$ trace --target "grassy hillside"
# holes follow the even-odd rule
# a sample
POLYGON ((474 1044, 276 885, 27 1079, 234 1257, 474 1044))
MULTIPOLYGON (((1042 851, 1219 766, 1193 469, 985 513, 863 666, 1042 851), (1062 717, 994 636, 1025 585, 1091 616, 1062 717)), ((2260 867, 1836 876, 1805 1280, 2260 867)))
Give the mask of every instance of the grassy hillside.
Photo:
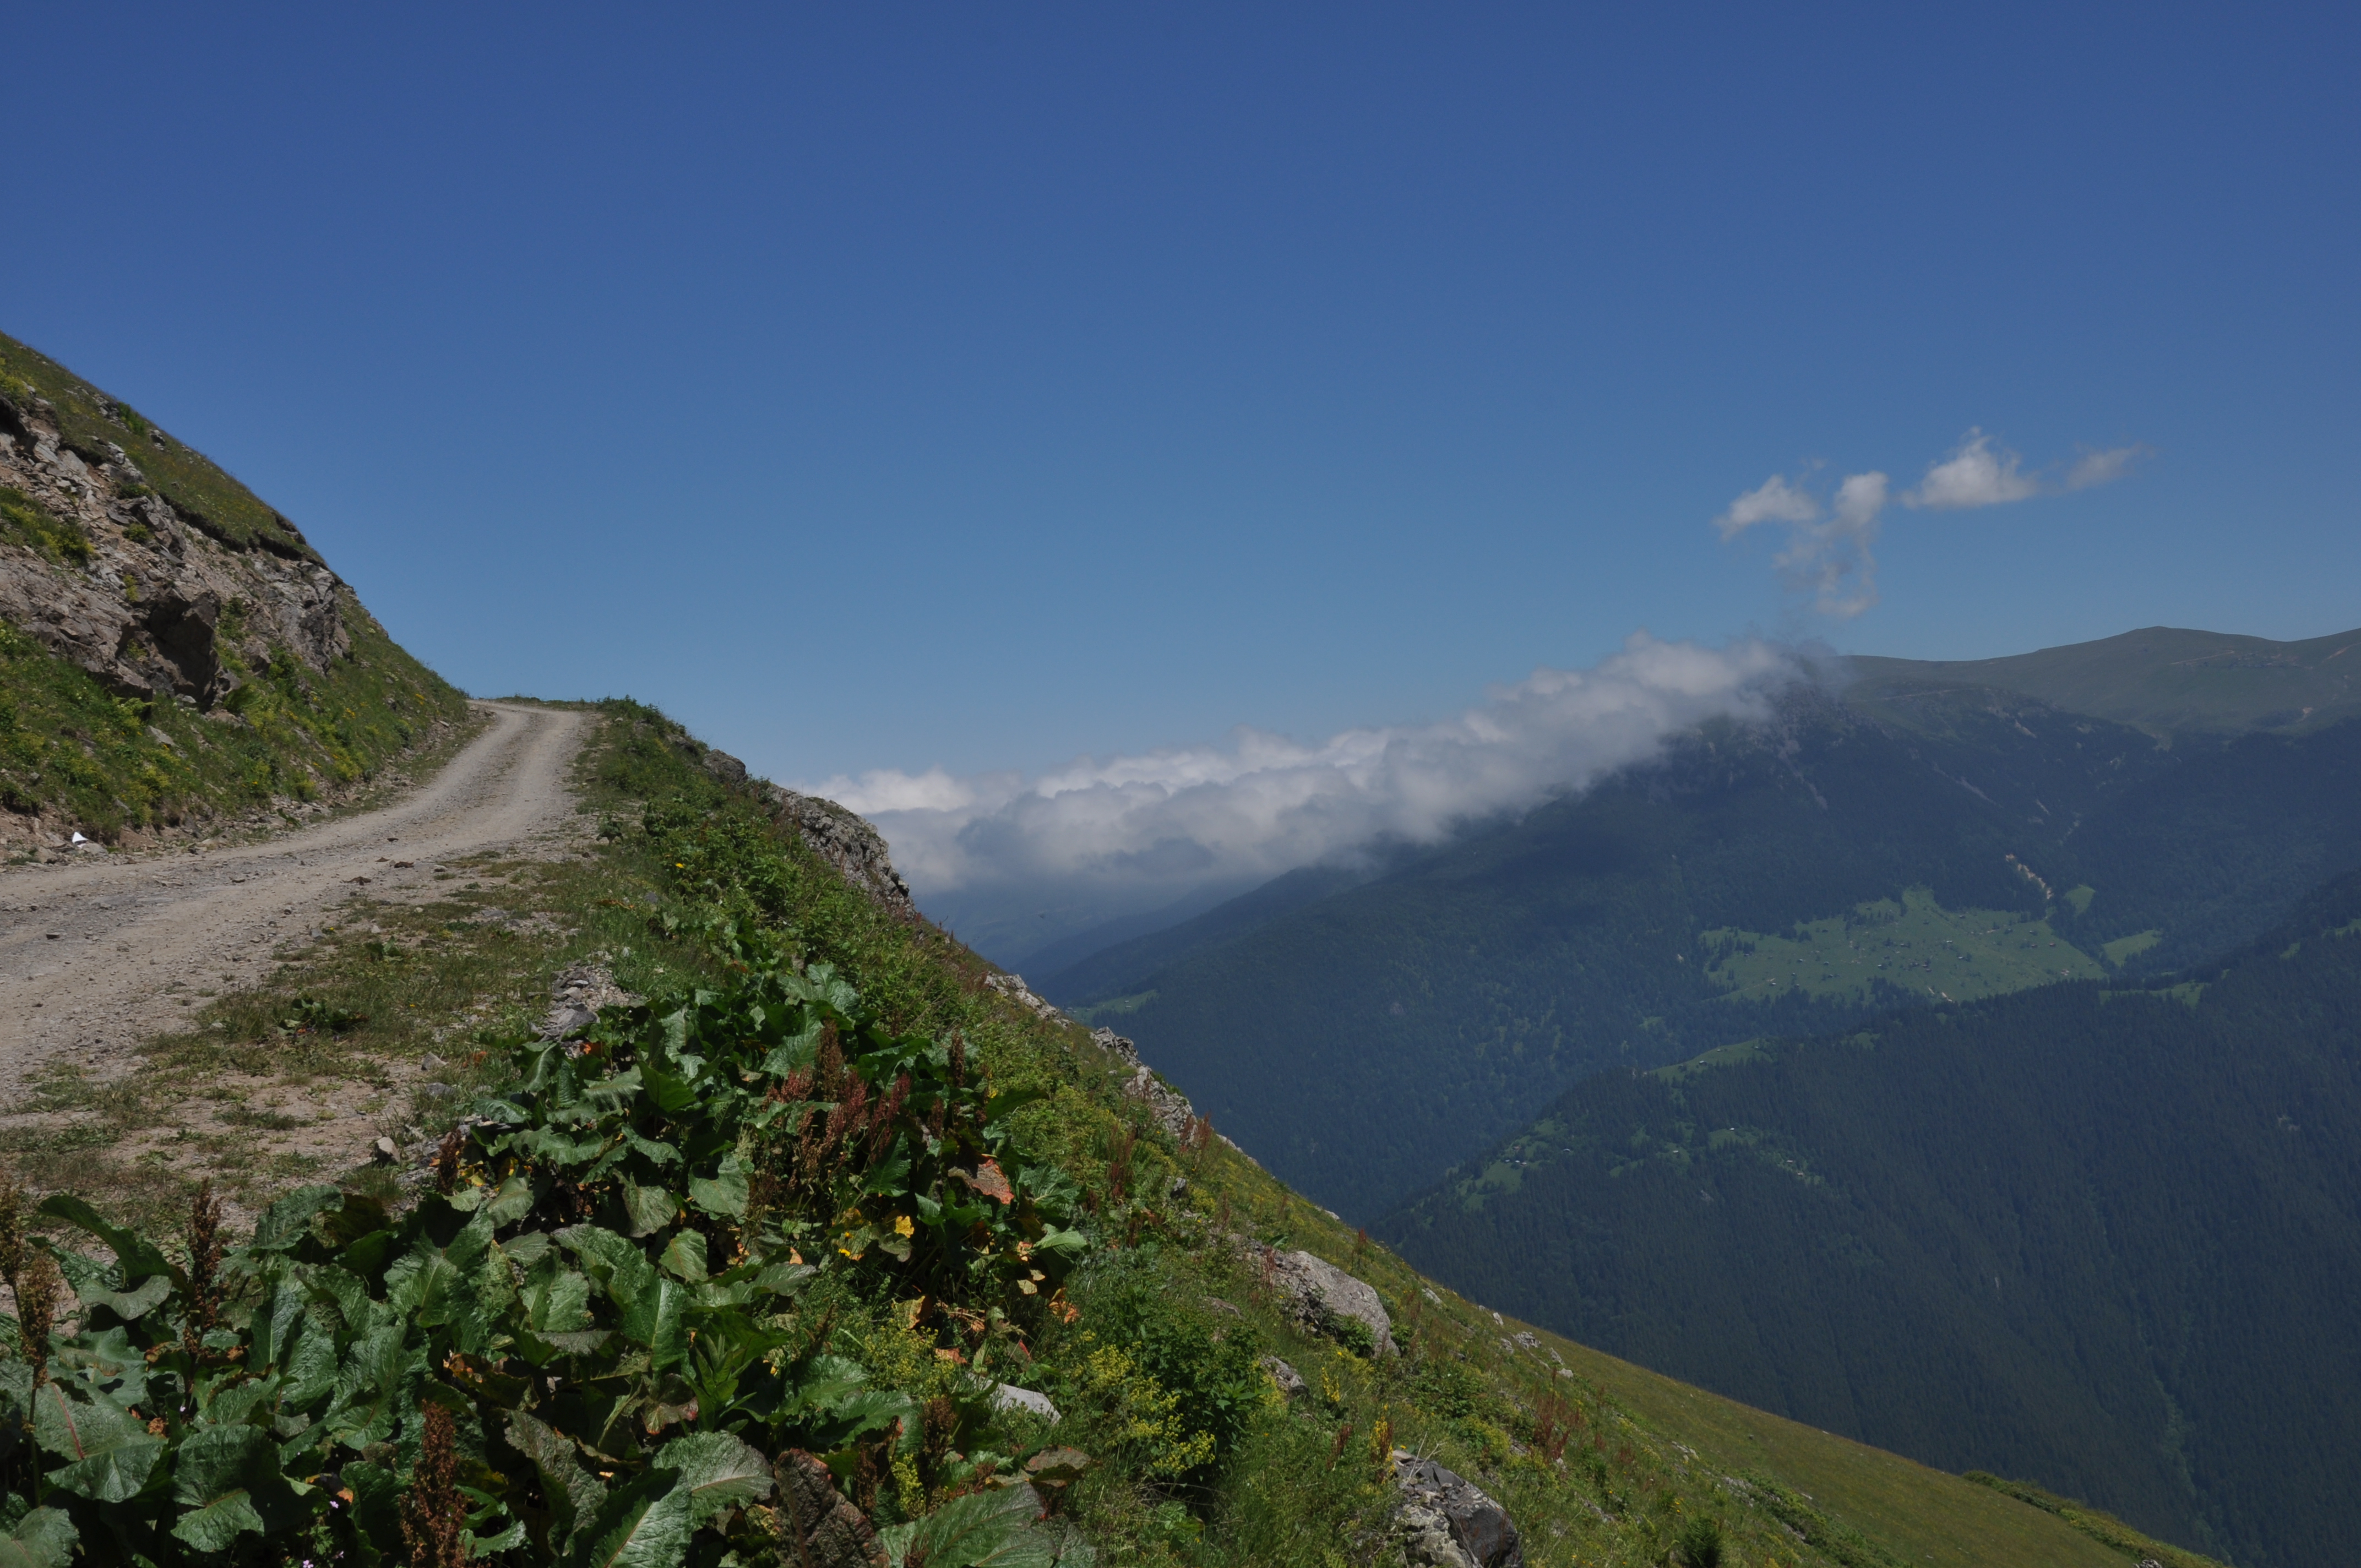
POLYGON ((2188 731, 2301 730, 2361 715, 2361 630, 2293 642, 2158 626, 2090 642, 1981 661, 1935 662, 1862 656, 1849 660, 1866 698, 1935 686, 1964 685, 1998 687, 2033 696, 2063 710, 2099 717, 2163 733, 2188 731))
POLYGON ((282 662, 254 674, 225 707, 236 722, 214 720, 175 704, 131 700, 110 693, 97 679, 0 620, 0 805, 113 844, 157 828, 193 826, 279 801, 310 802, 335 786, 357 783, 465 714, 465 697, 401 650, 356 603, 346 618, 353 652, 318 677, 282 662))
POLYGON ((2361 1283, 2361 876, 2344 876, 2258 945, 2181 984, 2136 991, 2083 982, 1891 1018, 1846 1036, 1752 1043, 1652 1073, 1606 1075, 1573 1090, 1532 1126, 1377 1229, 1414 1261, 1473 1292, 1673 1375, 1949 1468, 2004 1471, 2099 1503, 2154 1530, 2256 1564, 2334 1561, 2345 1534, 2343 1459, 2361 1447, 2361 1332, 2347 1307, 2361 1283))
MULTIPOLYGON (((1754 1411, 1501 1320, 1419 1277, 1214 1141, 1177 1139, 1118 1090, 1124 1075, 1076 1026, 1018 1009, 981 984, 988 967, 926 924, 893 918, 774 828, 750 792, 719 784, 660 715, 614 703, 584 767, 585 806, 604 835, 586 857, 467 865, 439 905, 399 908, 364 896, 262 994, 215 998, 192 1034, 159 1043, 155 1081, 115 1085, 42 1118, 54 1145, 16 1147, 10 1164, 44 1190, 64 1175, 110 1214, 130 1207, 161 1235, 158 1255, 121 1233, 60 1233, 85 1316, 50 1337, 49 1365, 104 1464, 18 1450, 6 1526, 31 1562, 72 1528, 92 1562, 136 1543, 152 1562, 424 1562, 436 1530, 472 1532, 478 1562, 571 1561, 555 1541, 621 1563, 787 1563, 768 1464, 790 1442, 815 1452, 912 1563, 966 1564, 945 1523, 994 1506, 990 1478, 1036 1475, 1058 1506, 1005 1560, 1287 1567, 1387 1560, 1385 1443, 1434 1454, 1509 1508, 1532 1564, 2120 1564, 2127 1560, 2052 1510, 1754 1411), (1032 1280, 1009 1234, 938 1230, 926 1205, 973 1190, 846 1146, 812 1168, 847 1184, 818 1210, 763 1184, 774 1145, 752 1123, 715 1142, 719 1106, 774 1104, 746 1086, 793 1082, 830 1032, 910 1065, 909 1113, 928 1127, 929 1092, 992 1147, 1034 1234, 1032 1280), (296 1191, 203 1285, 155 1160, 127 1187, 60 1120, 186 1113, 170 1085, 205 1072, 247 1084, 284 1073, 235 1148, 162 1143, 180 1180, 238 1168, 260 1205, 272 1165, 296 1191), (452 1141, 417 1181, 276 1163, 307 1095, 374 1079, 412 1146, 431 1148, 462 1109, 494 1124, 452 1141), (1294 1321, 1237 1236, 1313 1251, 1374 1284, 1405 1353, 1381 1359, 1294 1321), (594 959, 649 1001, 609 1014, 585 1057, 562 1059, 524 1035, 535 993, 562 965, 594 959), (641 1266, 696 1332, 694 1357, 675 1363, 656 1325, 612 1308, 605 1280, 641 1266), (1064 1413, 1055 1429, 974 1397, 973 1371, 1048 1393, 1064 1413), (253 1510, 221 1510, 195 1478, 234 1448, 253 1510), (415 1053, 431 1045, 467 1094, 456 1102, 420 1086, 415 1053), (1290 1403, 1255 1363, 1282 1355, 1309 1385, 1290 1403), (732 1071, 695 1095, 664 1087, 719 1060, 732 1071), (162 1432, 106 1421, 134 1398, 162 1432), (335 1349, 341 1397, 310 1357, 335 1349), (727 1370, 745 1334, 772 1349, 727 1370), (561 1297, 594 1328, 546 1316, 561 1297), (595 1278, 565 1261, 603 1248, 595 1278), (104 1369, 137 1363, 142 1393, 104 1369), (693 1403, 661 1379, 679 1365, 693 1403), (769 1302, 749 1330, 745 1295, 769 1302)), ((0 1264, 27 1275, 0 1224, 0 1264)))
POLYGON ((108 463, 110 444, 127 449, 156 490, 214 537, 236 549, 260 547, 285 555, 318 560, 298 529, 213 461, 164 432, 128 405, 94 387, 52 359, 0 333, 0 390, 16 397, 45 399, 54 409, 65 443, 93 467, 108 463))
POLYGON ((309 801, 373 776, 388 761, 464 718, 464 697, 398 646, 287 521, 210 461, 156 428, 135 411, 16 341, 0 335, 0 424, 11 476, 33 489, 0 483, 0 568, 24 624, 0 620, 0 804, 18 820, 0 824, 0 844, 21 855, 74 829, 108 843, 169 828, 309 801), (321 608, 296 640, 287 636, 291 571, 321 608), (173 666, 202 672, 202 689, 179 693, 150 682, 168 647, 173 666), (43 446, 51 437, 79 462, 44 466, 43 446), (174 532, 185 522, 202 532, 185 540, 174 532))

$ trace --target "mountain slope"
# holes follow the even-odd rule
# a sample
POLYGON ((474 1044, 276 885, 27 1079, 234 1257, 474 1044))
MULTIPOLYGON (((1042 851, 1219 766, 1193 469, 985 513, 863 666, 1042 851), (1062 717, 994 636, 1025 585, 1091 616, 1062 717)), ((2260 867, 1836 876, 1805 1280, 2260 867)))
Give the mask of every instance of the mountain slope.
POLYGON ((2089 642, 1980 661, 1936 662, 1860 656, 1849 660, 1866 694, 1905 691, 1930 685, 1993 686, 2025 693, 2066 710, 2100 717, 2164 733, 2197 731, 2292 730, 2332 723, 2361 714, 2361 630, 2286 643, 2250 636, 2157 627, 2089 642))
MULTIPOLYGON (((867 1553, 785 1549, 771 1533, 774 1457, 792 1442, 830 1465, 799 1501, 894 1531, 1037 1495, 972 1486, 995 1474, 1055 1495, 1054 1519, 996 1557, 934 1552, 932 1562, 1117 1562, 1159 1568, 1316 1568, 1389 1557, 1393 1443, 1437 1459, 1499 1500, 1533 1568, 1719 1560, 1799 1568, 2106 1568, 2124 1560, 2053 1512, 1539 1334, 1431 1284, 1213 1140, 1175 1137, 1086 1031, 1004 995, 986 964, 908 910, 866 825, 805 813, 646 707, 610 701, 591 713, 579 786, 604 834, 564 855, 476 858, 419 902, 376 885, 258 991, 218 997, 128 1080, 45 1107, 78 1123, 45 1164, 9 1145, 10 1173, 69 1181, 113 1222, 191 1212, 190 1195, 138 1206, 124 1190, 236 1168, 259 1207, 284 1182, 313 1179, 264 1218, 260 1245, 225 1259, 206 1361, 185 1353, 192 1296, 158 1251, 52 1202, 87 1308, 51 1334, 52 1399, 124 1469, 188 1479, 251 1420, 277 1425, 239 1450, 239 1482, 270 1507, 216 1526, 220 1560, 376 1563, 405 1556, 394 1502, 434 1503, 423 1436, 449 1409, 477 1563, 561 1562, 570 1520, 617 1524, 598 1561, 849 1566, 867 1553), (778 1078, 754 1031, 785 1055, 858 1039, 856 1068, 901 1087, 868 1103, 887 1126, 972 1137, 975 1114, 1007 1136, 962 1203, 987 1202, 993 1177, 1061 1223, 1033 1248, 983 1245, 969 1279, 929 1272, 933 1215, 904 1191, 913 1143, 814 1138, 818 1105, 741 1140, 690 1135, 728 1084, 694 1089, 651 1062, 711 1063, 664 1040, 739 1053, 728 1080, 778 1078), (368 1080, 409 1090, 387 1113, 401 1163, 335 1174, 270 1157, 301 1135, 309 1115, 254 1115, 176 1173, 144 1152, 225 1071, 292 1112, 368 1080), (1378 1357, 1291 1307, 1258 1245, 1302 1249, 1367 1281, 1390 1316, 1400 1354, 1378 1357), (848 1234, 839 1209, 796 1196, 822 1177, 845 1196, 880 1221, 848 1234), (987 1391, 1001 1377, 1057 1403, 1055 1427, 987 1391), (747 1507, 685 1508, 675 1465, 747 1507), (795 1029, 814 992, 862 1028, 795 1029), (776 1268, 738 1254, 799 1237, 810 1260, 776 1268), (425 1081, 418 1057, 455 1035, 475 1047, 425 1081), (590 1036, 578 1057, 533 1031, 555 998, 554 1022, 590 1036), (675 1512, 615 1552, 630 1521, 667 1496, 675 1512), (194 1423, 175 1395, 194 1376, 215 1398, 194 1423), (544 1093, 518 1094, 515 1070, 560 1064, 544 1093), (1279 1355, 1302 1376, 1292 1398, 1257 1363, 1279 1355), (586 1355, 612 1376, 582 1398, 586 1355), (906 1231, 882 1222, 890 1204, 927 1221, 906 1231), (528 1115, 573 1128, 517 1138, 528 1115), (598 1475, 575 1457, 594 1438, 598 1475)), ((194 1486, 100 1488, 52 1442, 7 1476, 19 1544, 77 1533, 88 1560, 196 1561, 170 1546, 220 1519, 194 1486)), ((950 1235, 1009 1234, 969 1210, 950 1235)), ((29 1283, 21 1250, 0 1261, 29 1283)))
POLYGON ((1523 1123, 1579 1078, 1609 1067, 1652 1068, 1755 1035, 1834 1028, 1912 999, 1929 1003, 2105 970, 2145 973, 2262 931, 2322 876, 2361 862, 2361 817, 2343 805, 2361 772, 2361 726, 2161 745, 2147 733, 1988 688, 1886 693, 1872 705, 1799 690, 1770 728, 1716 727, 1586 794, 1470 834, 1359 885, 1270 915, 1244 900, 1038 981, 1059 1003, 1119 1015, 1122 1028, 1233 1137, 1334 1210, 1370 1218, 1523 1123))
POLYGON ((2344 876, 2256 947, 2180 985, 2130 991, 2081 983, 1886 1019, 1857 1035, 1729 1047, 1676 1069, 1601 1076, 1576 1087, 1531 1128, 1376 1228, 1416 1265, 1582 1340, 1758 1405, 1948 1467, 2003 1470, 2100 1502, 2150 1530, 2260 1565, 2337 1561, 2345 1541, 2345 1459, 2361 1449, 2361 876, 2344 876))
POLYGON ((258 806, 292 806, 370 775, 389 758, 464 715, 464 698, 396 644, 291 524, 225 472, 131 410, 16 340, 0 335, 0 850, 38 854, 75 829, 108 842, 258 806))

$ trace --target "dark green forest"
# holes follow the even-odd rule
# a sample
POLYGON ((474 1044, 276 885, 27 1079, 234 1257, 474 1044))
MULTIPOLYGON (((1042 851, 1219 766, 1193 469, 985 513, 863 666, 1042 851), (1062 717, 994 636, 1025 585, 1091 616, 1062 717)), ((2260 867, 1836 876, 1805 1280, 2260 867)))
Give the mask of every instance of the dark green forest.
POLYGON ((1422 852, 1399 851, 1380 873, 1300 873, 1180 926, 1112 948, 1039 982, 1046 994, 1137 1039, 1144 1055, 1273 1171, 1350 1218, 1371 1219, 1521 1126, 1572 1084, 1605 1069, 1653 1068, 1755 1036, 1839 1030, 1901 1005, 1941 1000, 1935 974, 1887 969, 1844 994, 1813 993, 1818 976, 1795 975, 1773 1000, 1735 1000, 1706 973, 1703 934, 1723 928, 1772 937, 1923 887, 1947 910, 1988 912, 1992 925, 2040 919, 2094 966, 2114 941, 2124 975, 2151 974, 2255 936, 2323 877, 2360 863, 2361 723, 2298 735, 2159 737, 1988 688, 1888 685, 1857 701, 1799 689, 1772 726, 1712 726, 1597 788, 1422 852))
POLYGON ((2345 875, 2305 902, 2288 923, 2227 960, 2142 985, 2063 984, 1965 1006, 1903 1012, 1850 1034, 1734 1047, 1679 1068, 1602 1074, 1566 1094, 1529 1130, 1372 1229, 1410 1259, 1477 1298, 1686 1381, 1950 1469, 1999 1471, 2099 1504, 2157 1533, 2250 1565, 2332 1563, 2350 1554, 2351 1460, 2361 1445, 2361 875, 2345 875))

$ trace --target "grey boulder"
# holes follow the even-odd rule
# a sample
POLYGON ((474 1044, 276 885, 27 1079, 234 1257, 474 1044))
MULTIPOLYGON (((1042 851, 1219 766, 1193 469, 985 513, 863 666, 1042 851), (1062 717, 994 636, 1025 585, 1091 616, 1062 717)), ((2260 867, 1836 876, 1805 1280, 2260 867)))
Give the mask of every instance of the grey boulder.
POLYGON ((1344 1322, 1358 1323, 1367 1330, 1374 1354, 1383 1356, 1399 1354, 1390 1331, 1390 1320, 1374 1288, 1310 1253, 1257 1247, 1268 1278, 1291 1317, 1313 1332, 1337 1336, 1344 1322))
POLYGON ((1408 1562, 1421 1568, 1523 1568, 1520 1531, 1503 1508, 1481 1489, 1436 1463, 1398 1449, 1392 1454, 1394 1479, 1400 1497, 1388 1532, 1399 1542, 1408 1562))

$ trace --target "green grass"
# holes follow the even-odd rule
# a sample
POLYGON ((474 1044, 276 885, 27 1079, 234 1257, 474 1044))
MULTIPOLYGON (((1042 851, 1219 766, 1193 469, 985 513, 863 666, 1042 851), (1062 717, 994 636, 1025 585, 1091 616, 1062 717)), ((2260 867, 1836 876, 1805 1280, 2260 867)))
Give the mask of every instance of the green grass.
POLYGON ((1817 999, 1871 1000, 1885 986, 1925 999, 1970 1000, 2070 979, 2098 978, 2103 968, 2060 938, 2045 919, 1988 909, 1945 910, 1926 888, 1905 890, 1900 900, 1883 899, 1859 905, 1850 914, 1797 925, 1787 937, 1722 928, 1701 933, 1701 941, 1712 957, 1705 973, 1734 1001, 1762 1002, 1797 992, 1817 999))
POLYGON ((0 804, 19 813, 62 813, 92 837, 112 842, 125 832, 240 811, 280 798, 309 800, 327 790, 368 781, 391 760, 465 718, 466 698, 401 649, 349 598, 344 608, 352 652, 318 674, 283 654, 262 671, 237 669, 245 680, 217 718, 167 702, 143 702, 115 696, 90 674, 0 621, 0 804))
POLYGON ((2153 948, 2161 940, 2163 933, 2158 929, 2151 929, 2104 943, 2101 950, 2110 967, 2119 967, 2134 957, 2153 948))
POLYGON ((57 518, 37 500, 12 487, 0 487, 0 539, 31 548, 53 563, 87 561, 91 549, 89 540, 77 523, 57 518))
POLYGON ((1965 1480, 2015 1498, 2064 1520, 2075 1530, 2126 1558, 2155 1561, 2169 1568, 2201 1568, 2208 1560, 2147 1536, 2113 1516, 2078 1501, 2061 1497, 2030 1483, 2009 1480, 1979 1471, 1971 1471, 1965 1480))
POLYGON ((1137 1012, 1156 1000, 1158 992, 1151 991, 1113 998, 1086 1006, 1074 1007, 1068 1010, 1078 1021, 1097 1025, 1110 1019, 1119 1018, 1137 1012))
POLYGON ((137 411, 90 385, 60 365, 15 339, 0 334, 0 396, 22 406, 35 397, 46 398, 55 409, 63 443, 93 466, 111 460, 108 444, 120 445, 147 477, 152 488, 214 537, 241 549, 258 545, 281 554, 316 560, 317 555, 291 523, 210 459, 160 432, 137 411))

